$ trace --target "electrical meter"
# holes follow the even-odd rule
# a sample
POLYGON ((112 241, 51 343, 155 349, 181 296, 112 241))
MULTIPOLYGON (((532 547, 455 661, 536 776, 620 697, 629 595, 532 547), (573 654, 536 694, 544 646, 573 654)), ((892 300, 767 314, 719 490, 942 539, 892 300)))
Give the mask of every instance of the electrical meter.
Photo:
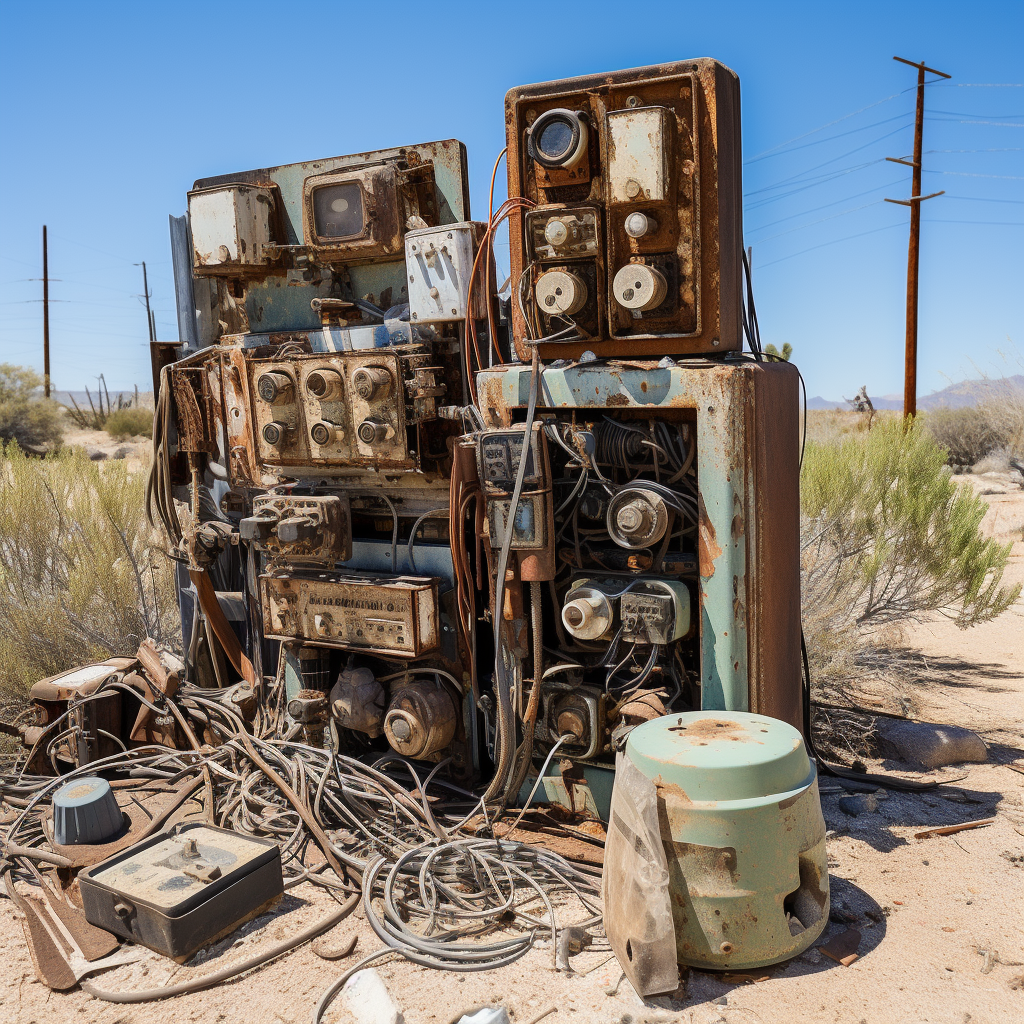
POLYGON ((700 59, 514 88, 506 96, 509 194, 531 200, 529 212, 515 210, 510 217, 511 280, 522 281, 523 303, 513 302, 513 333, 520 359, 529 358, 527 339, 558 335, 557 345, 541 346, 541 358, 576 358, 589 349, 601 357, 728 352, 741 348, 742 240, 738 76, 714 60, 700 59), (551 277, 571 272, 584 286, 551 277), (571 268, 550 265, 572 259, 571 268))

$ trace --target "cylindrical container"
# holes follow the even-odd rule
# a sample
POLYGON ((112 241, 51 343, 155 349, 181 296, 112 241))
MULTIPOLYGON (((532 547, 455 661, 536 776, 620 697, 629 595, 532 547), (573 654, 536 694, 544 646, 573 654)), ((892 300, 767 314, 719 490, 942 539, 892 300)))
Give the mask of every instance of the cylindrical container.
POLYGON ((457 725, 456 710, 451 697, 440 685, 416 682, 393 689, 393 696, 384 721, 384 730, 389 743, 401 755, 414 758, 426 758, 446 748, 454 737, 457 725))
MULTIPOLYGON (((654 786, 661 843, 667 864, 668 888, 678 962, 700 968, 736 969, 760 967, 798 955, 815 941, 829 921, 829 892, 824 825, 814 768, 799 732, 786 722, 751 713, 704 711, 664 716, 642 724, 629 735, 625 752, 625 770, 639 773, 654 786)), ((607 864, 620 837, 611 828, 606 857, 606 887, 616 882, 608 877, 607 864)), ((613 794, 612 817, 614 826, 616 798, 613 794)))
POLYGON ((124 825, 124 818, 108 782, 98 776, 73 779, 56 792, 52 800, 53 814, 54 842, 59 845, 90 845, 103 843, 121 831, 124 825))

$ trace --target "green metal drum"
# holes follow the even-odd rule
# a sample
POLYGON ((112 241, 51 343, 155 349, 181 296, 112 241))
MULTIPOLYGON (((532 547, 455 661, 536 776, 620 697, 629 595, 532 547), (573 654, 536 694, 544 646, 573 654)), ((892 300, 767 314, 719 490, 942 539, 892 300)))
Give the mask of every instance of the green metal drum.
POLYGON ((678 962, 702 968, 749 968, 767 965, 799 954, 819 936, 828 921, 829 897, 824 825, 814 769, 800 733, 786 722, 745 712, 704 711, 663 717, 638 726, 627 739, 625 760, 656 787, 659 831, 667 863, 669 894, 678 962))

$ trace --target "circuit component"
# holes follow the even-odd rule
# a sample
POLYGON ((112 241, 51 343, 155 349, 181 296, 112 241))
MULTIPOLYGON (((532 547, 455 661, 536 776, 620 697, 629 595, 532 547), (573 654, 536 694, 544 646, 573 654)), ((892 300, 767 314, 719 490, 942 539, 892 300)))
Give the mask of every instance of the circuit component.
POLYGON ((329 565, 352 558, 352 546, 349 499, 342 495, 321 496, 263 495, 253 500, 253 515, 240 521, 240 534, 243 540, 250 541, 260 550, 275 558, 297 563, 329 565))
POLYGON ((426 577, 370 577, 342 574, 315 574, 298 571, 269 572, 260 577, 264 634, 275 639, 302 638, 322 646, 377 652, 398 658, 417 657, 436 648, 439 641, 438 604, 438 580, 426 577))
POLYGON ((678 581, 654 579, 644 579, 638 581, 623 592, 620 598, 619 611, 622 624, 622 638, 640 643, 667 644, 679 639, 690 632, 690 592, 686 584, 678 581))

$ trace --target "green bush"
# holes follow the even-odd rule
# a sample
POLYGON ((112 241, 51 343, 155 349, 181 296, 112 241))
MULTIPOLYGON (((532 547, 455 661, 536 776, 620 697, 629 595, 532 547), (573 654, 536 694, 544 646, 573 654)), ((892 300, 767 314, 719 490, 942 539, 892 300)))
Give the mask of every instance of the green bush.
POLYGON ((922 418, 925 429, 948 454, 948 462, 955 466, 972 466, 994 451, 1007 445, 1011 439, 1012 423, 993 414, 992 408, 983 407, 938 408, 925 413, 922 418))
POLYGON ((817 671, 826 681, 848 675, 868 636, 886 626, 908 622, 929 611, 953 617, 961 629, 995 617, 1017 600, 1022 588, 1001 586, 1011 547, 982 536, 981 525, 988 507, 970 486, 954 484, 945 466, 946 452, 923 427, 894 418, 880 421, 872 431, 830 444, 808 443, 802 470, 802 552, 805 618, 809 650, 817 671))
POLYGON ((36 680, 90 661, 133 654, 146 635, 174 645, 180 635, 173 585, 173 563, 158 549, 159 538, 146 521, 144 495, 147 469, 123 461, 92 463, 80 449, 66 449, 41 459, 29 459, 12 443, 0 450, 0 698, 18 698, 36 680))
POLYGON ((128 407, 112 411, 106 419, 103 429, 116 440, 123 441, 136 436, 152 437, 153 415, 151 410, 133 407, 128 407))
POLYGON ((3 363, 0 367, 0 443, 13 441, 24 447, 59 445, 62 438, 61 410, 57 403, 39 396, 38 391, 43 385, 43 378, 29 368, 3 363))

